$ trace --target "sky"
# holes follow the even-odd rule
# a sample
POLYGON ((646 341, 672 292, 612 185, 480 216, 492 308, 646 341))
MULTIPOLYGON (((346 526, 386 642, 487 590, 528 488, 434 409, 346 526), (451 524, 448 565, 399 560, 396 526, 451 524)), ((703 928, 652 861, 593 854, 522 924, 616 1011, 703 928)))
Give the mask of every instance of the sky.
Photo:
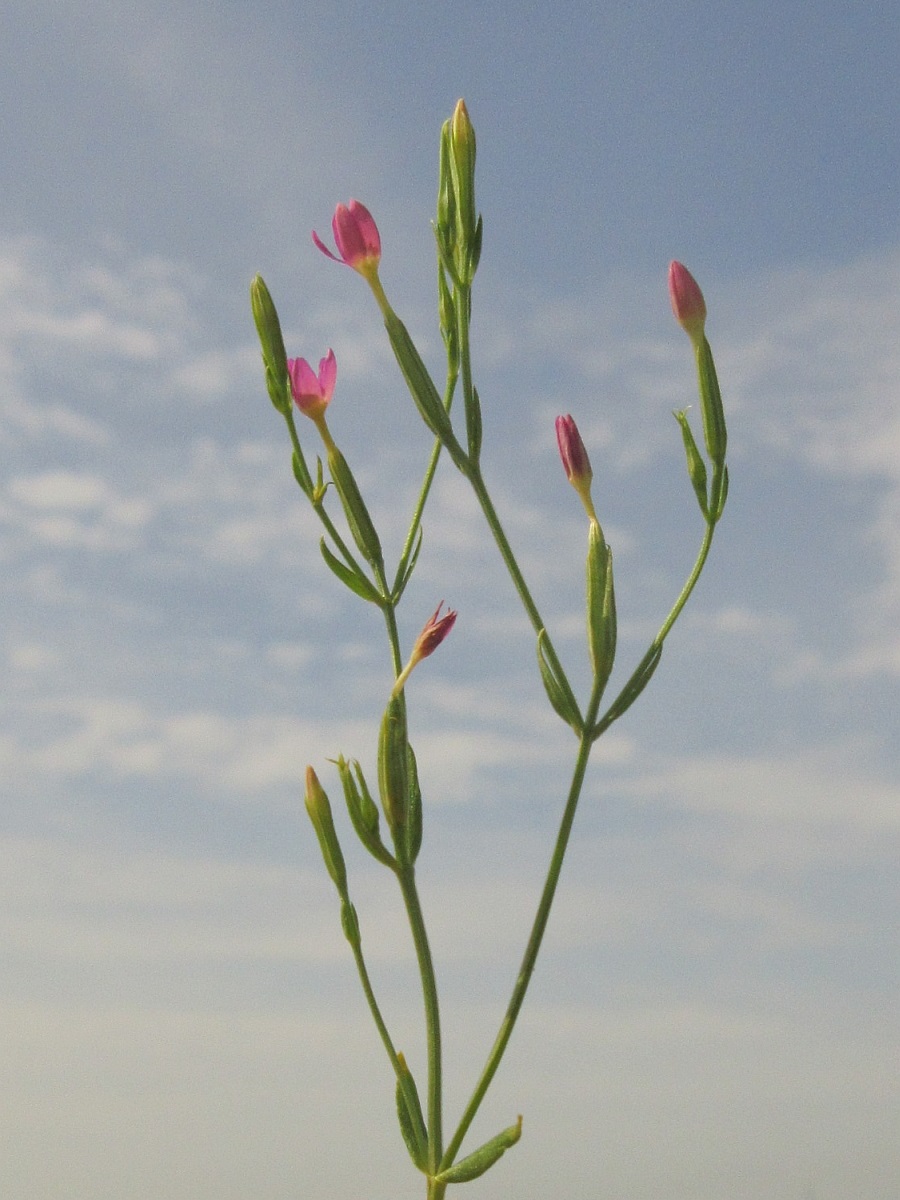
MULTIPOLYGON (((558 462, 553 418, 574 414, 593 462, 595 501, 616 561, 620 685, 657 631, 691 566, 702 532, 672 411, 696 401, 690 345, 672 318, 664 278, 675 257, 701 281, 729 424, 730 495, 706 571, 645 695, 596 747, 541 959, 509 1050, 466 1148, 524 1116, 523 1139, 470 1195, 681 1200, 894 1200, 900 1192, 897 861, 900 848, 900 173, 897 140, 900 13, 892 3, 495 3, 197 3, 186 0, 5 2, 0 50, 0 647, 5 685, 0 696, 0 1026, 4 1047, 0 1195, 31 1200, 406 1200, 425 1191, 396 1131, 392 1073, 367 1013, 301 794, 308 762, 337 802, 333 757, 359 757, 372 779, 378 723, 392 677, 377 613, 346 593, 320 559, 318 526, 291 476, 289 442, 266 396, 247 295, 258 270, 278 303, 289 351, 316 361, 333 347, 339 376, 329 419, 395 561, 429 447, 362 279, 318 254, 309 231, 327 235, 334 205, 358 196, 379 221, 384 287, 440 380, 432 234, 439 128, 463 95, 476 128, 484 248, 473 300, 473 361, 485 418, 484 476, 578 693, 588 688, 583 611, 584 516, 558 462)), ((426 809, 418 876, 441 988, 449 1127, 460 1114, 500 1021, 530 927, 574 759, 575 741, 545 704, 530 630, 463 479, 443 462, 426 517, 423 552, 398 617, 407 647, 441 599, 460 612, 451 637, 406 687, 426 809)), ((368 962, 390 1028, 421 1082, 424 1060, 419 988, 399 897, 334 803, 368 962)))

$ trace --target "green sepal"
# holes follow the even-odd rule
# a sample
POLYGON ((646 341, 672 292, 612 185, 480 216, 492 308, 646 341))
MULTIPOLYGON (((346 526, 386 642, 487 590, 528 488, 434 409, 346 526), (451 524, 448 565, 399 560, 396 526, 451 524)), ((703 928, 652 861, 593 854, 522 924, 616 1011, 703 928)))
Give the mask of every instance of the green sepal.
POLYGON ((343 455, 335 446, 328 451, 328 463, 332 478, 342 502, 349 528, 358 548, 370 564, 380 569, 383 567, 383 557, 379 538, 351 470, 343 455))
POLYGON ((710 515, 712 521, 717 522, 723 512, 727 498, 729 478, 727 467, 723 466, 720 472, 714 472, 711 490, 710 515))
POLYGON ((439 255, 438 272, 439 324, 447 355, 448 372, 455 375, 458 371, 459 365, 459 353, 458 334, 455 317, 455 307, 451 290, 447 281, 447 271, 442 260, 439 255))
POLYGON ((447 449, 456 465, 462 469, 467 463, 465 454, 455 436, 448 416, 435 386, 404 324, 392 311, 385 318, 385 326, 397 361, 412 396, 425 424, 447 449))
POLYGON ((300 453, 296 448, 292 454, 292 469, 295 480, 307 496, 311 496, 313 492, 313 483, 301 451, 300 453))
POLYGON ((402 575, 398 576, 392 596, 395 606, 399 601, 411 577, 417 562, 423 541, 423 531, 420 524, 417 534, 416 542, 412 553, 404 568, 402 575))
POLYGON ((480 260, 482 247, 483 225, 483 220, 481 215, 479 215, 469 254, 469 277, 470 283, 477 270, 480 260))
POLYGON ((385 599, 370 580, 360 572, 349 567, 336 557, 328 547, 323 537, 320 541, 320 548, 324 559, 327 565, 340 581, 359 597, 380 607, 384 607, 385 599))
POLYGON ((587 605, 589 649, 596 685, 601 696, 612 670, 616 648, 617 626, 613 579, 612 553, 605 541, 599 523, 593 520, 590 524, 587 563, 587 605))
POLYGON ((401 1072, 397 1079, 396 1092, 396 1103, 398 1119, 403 1138, 415 1166, 424 1173, 428 1171, 428 1139, 421 1105, 413 1077, 402 1054, 398 1054, 401 1072))
POLYGON ((421 849, 423 833, 423 820, 422 799, 418 776, 416 759, 411 745, 407 744, 407 777, 408 799, 406 834, 407 861, 411 864, 415 862, 421 849))
POLYGON ((291 411, 291 399, 287 383, 280 381, 276 373, 264 359, 264 366, 267 391, 271 402, 278 412, 286 417, 291 411))
POLYGON ((546 632, 542 629, 537 638, 537 656, 541 677, 550 703, 559 716, 580 735, 582 730, 582 717, 558 679, 550 662, 546 657, 544 646, 546 632))
POLYGON ((648 651, 617 698, 594 728, 591 740, 596 740, 611 724, 625 713, 644 689, 658 666, 662 652, 662 643, 655 643, 648 651))
POLYGON ((686 454, 688 473, 699 504, 704 517, 708 517, 707 470, 698 448, 688 421, 686 411, 680 410, 673 413, 680 426, 686 454))
POLYGON ((721 468, 725 460, 727 437, 724 410, 715 366, 710 346, 705 336, 695 345, 696 363, 705 441, 708 454, 713 466, 721 468))
POLYGON ((377 859, 385 865, 394 868, 397 862, 381 841, 379 829, 380 820, 378 809, 372 798, 365 781, 360 764, 356 759, 349 763, 341 755, 336 764, 343 788, 349 816, 356 832, 365 848, 377 859))
POLYGON ((479 460, 482 442, 482 417, 479 396, 476 388, 472 386, 470 396, 466 397, 465 411, 469 461, 476 464, 479 460))
POLYGON ((391 697, 386 707, 382 720, 379 739, 378 762, 379 789, 382 806, 398 852, 405 858, 406 842, 403 830, 407 820, 408 790, 408 746, 404 703, 400 697, 391 697))
POLYGON ((522 1127, 522 1117, 519 1116, 515 1125, 509 1127, 468 1156, 435 1176, 435 1182, 443 1184, 468 1182, 477 1178, 483 1174, 495 1164, 509 1148, 520 1140, 522 1127))
POLYGON ((345 897, 341 905, 341 924, 345 937, 352 947, 358 949, 361 944, 361 938, 357 914, 354 905, 345 897))

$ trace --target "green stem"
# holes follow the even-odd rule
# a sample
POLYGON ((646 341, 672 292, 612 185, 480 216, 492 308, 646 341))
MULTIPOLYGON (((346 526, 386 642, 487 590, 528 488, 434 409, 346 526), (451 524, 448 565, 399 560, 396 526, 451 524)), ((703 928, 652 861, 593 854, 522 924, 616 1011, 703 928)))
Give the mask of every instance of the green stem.
POLYGON ((708 521, 699 552, 693 568, 668 616, 663 623, 652 644, 652 648, 662 643, 683 609, 697 582, 705 564, 711 547, 715 525, 715 521, 708 521))
MULTIPOLYGON (((332 521, 321 500, 316 500, 312 494, 308 494, 311 505, 329 536, 349 567, 358 574, 365 575, 365 571, 361 568, 352 552, 347 545, 332 521)), ((285 417, 294 451, 304 462, 303 455, 292 414, 288 413, 285 417)), ((387 595, 386 586, 379 580, 379 585, 383 595, 387 595)))
POLYGON ((595 683, 589 703, 571 783, 544 886, 510 1001, 494 1043, 472 1096, 440 1164, 440 1169, 445 1170, 451 1166, 497 1070, 512 1033, 529 985, 547 925, 586 773, 593 742, 591 731, 599 706, 601 690, 595 683))
POLYGON ((547 658, 566 693, 568 700, 575 711, 581 711, 545 626, 503 529, 477 464, 473 464, 467 476, 481 507, 505 565, 536 634, 544 634, 544 647, 547 658))
MULTIPOLYGON (((436 471, 442 448, 440 438, 435 440, 420 492, 411 520, 406 540, 402 551, 395 578, 393 594, 396 594, 407 568, 409 560, 414 548, 423 513, 436 471)), ((448 374, 444 397, 445 411, 450 412, 457 376, 454 371, 448 374)))
POLYGON ((429 1169, 432 1174, 436 1172, 442 1153, 442 1062, 439 1005, 433 962, 415 880, 414 867, 410 864, 398 867, 397 873, 412 933, 422 985, 426 1024, 428 1075, 428 1121, 429 1169))
MULTIPOLYGON (((398 862, 395 869, 410 924, 422 988, 425 1018, 428 1071, 428 1129, 430 1166, 433 1174, 441 1157, 442 1137, 442 1056, 438 995, 432 956, 417 888, 413 864, 398 862)), ((394 605, 389 603, 384 611, 395 677, 402 671, 402 659, 394 605)), ((401 691, 401 699, 405 706, 405 697, 401 691)))

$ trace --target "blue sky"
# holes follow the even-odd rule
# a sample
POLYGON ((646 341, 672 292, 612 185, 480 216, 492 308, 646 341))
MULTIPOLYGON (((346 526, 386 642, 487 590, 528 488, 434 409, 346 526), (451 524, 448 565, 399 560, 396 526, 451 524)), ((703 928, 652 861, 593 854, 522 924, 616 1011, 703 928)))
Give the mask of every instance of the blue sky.
MULTIPOLYGON (((319 559, 317 530, 290 476, 289 450, 264 391, 246 291, 260 270, 277 298, 291 352, 317 360, 332 345, 340 366, 331 422, 394 554, 428 449, 362 282, 314 251, 336 203, 358 195, 379 219, 387 290, 437 372, 432 233, 438 128, 462 94, 477 128, 485 246, 474 299, 475 366, 485 412, 485 475, 562 654, 583 687, 583 516, 558 464, 552 419, 573 412, 592 454, 597 505, 616 558, 622 675, 640 656, 678 591, 701 534, 672 411, 694 400, 690 349, 667 306, 665 266, 680 257, 702 282, 729 420, 732 491, 708 569, 646 695, 598 746, 542 958, 515 1037, 473 1137, 525 1116, 524 1139, 471 1195, 694 1200, 894 1200, 900 1189, 897 996, 900 636, 900 235, 897 131, 900 16, 890 4, 563 4, 258 4, 31 2, 5 6, 0 62, 0 563, 5 688, 0 701, 0 862, 3 1196, 132 1200, 404 1199, 422 1192, 394 1127, 392 1079, 362 1001, 299 792, 304 768, 342 752, 370 763, 388 672, 376 619, 344 596, 319 559)), ((464 486, 447 465, 438 479, 421 562, 400 618, 409 643, 440 598, 460 611, 452 638, 408 686, 428 814, 420 880, 444 997, 451 1123, 494 1035, 521 955, 571 764, 572 740, 546 710, 529 633, 464 486)), ((346 837, 352 890, 379 995, 415 1071, 423 1069, 418 996, 397 896, 346 837)))

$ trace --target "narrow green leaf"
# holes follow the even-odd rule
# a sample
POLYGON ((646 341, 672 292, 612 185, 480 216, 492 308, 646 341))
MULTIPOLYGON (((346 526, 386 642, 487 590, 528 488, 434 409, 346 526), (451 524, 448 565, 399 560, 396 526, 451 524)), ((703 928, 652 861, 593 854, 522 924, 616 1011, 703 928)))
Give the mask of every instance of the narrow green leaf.
POLYGON ((700 507, 705 517, 708 513, 707 480, 707 471, 690 427, 685 410, 673 413, 681 429, 686 455, 689 476, 700 507))
POLYGON ((593 739, 594 741, 633 704, 650 680, 660 660, 662 652, 662 644, 658 643, 651 647, 614 702, 594 728, 593 739))
POLYGON ((414 1080, 402 1054, 397 1056, 401 1065, 401 1077, 398 1077, 396 1088, 396 1103, 398 1119, 403 1138, 415 1166, 422 1172, 428 1172, 428 1139, 421 1105, 414 1080))
POLYGON ((551 705, 560 717, 580 735, 582 724, 581 714, 571 703, 564 688, 562 687, 544 650, 545 630, 540 631, 537 641, 537 657, 542 680, 551 705))
POLYGON ((493 1166, 506 1151, 520 1139, 522 1127, 522 1117, 519 1116, 516 1124, 506 1129, 472 1153, 435 1177, 435 1182, 444 1184, 468 1182, 477 1178, 493 1166))
POLYGON ((371 565, 379 568, 383 566, 382 552, 379 538, 352 472, 342 453, 337 448, 329 449, 328 462, 333 481, 340 497, 351 533, 360 551, 371 565))
POLYGON ((437 436, 448 451, 458 467, 464 469, 467 464, 466 456, 455 436, 449 419, 436 388, 405 326, 395 314, 389 313, 385 320, 385 326, 397 361, 411 394, 422 417, 429 429, 437 436))
POLYGON ((415 568, 421 548, 423 540, 423 531, 420 524, 418 531, 416 542, 412 553, 406 565, 402 575, 398 580, 393 595, 393 600, 395 605, 399 602, 415 568))
POLYGON ((407 748, 407 771, 408 801, 406 835, 406 840, 408 860, 410 864, 414 863, 421 849, 423 830, 422 796, 418 778, 416 758, 412 748, 408 743, 407 748))
POLYGON ((380 607, 384 606, 385 601, 373 583, 360 572, 353 570, 335 556, 328 547, 323 537, 320 542, 320 549, 326 564, 342 583, 362 599, 375 604, 380 607))
POLYGON ((482 442, 482 420, 480 402, 477 389, 472 386, 470 396, 466 399, 465 411, 469 459, 470 463, 478 463, 482 442))
POLYGON ((727 467, 723 467, 721 472, 714 472, 713 482, 711 490, 711 517, 714 522, 719 519, 724 509, 727 498, 729 478, 727 467))
POLYGON ((302 454, 295 449, 292 454, 292 468, 295 479, 298 484, 307 496, 311 496, 313 489, 312 480, 302 454))

